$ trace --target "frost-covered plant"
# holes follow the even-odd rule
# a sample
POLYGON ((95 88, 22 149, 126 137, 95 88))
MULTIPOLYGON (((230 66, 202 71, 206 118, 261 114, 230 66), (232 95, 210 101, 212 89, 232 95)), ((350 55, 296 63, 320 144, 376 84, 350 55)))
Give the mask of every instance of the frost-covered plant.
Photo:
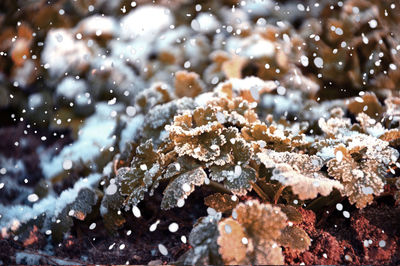
POLYGON ((292 219, 297 215, 293 215, 293 210, 283 209, 279 207, 268 204, 261 204, 255 200, 251 200, 239 204, 233 209, 231 217, 222 219, 218 214, 214 216, 210 215, 195 226, 190 235, 189 243, 194 247, 178 260, 178 264, 189 264, 210 263, 222 260, 223 264, 233 265, 242 264, 257 264, 280 265, 284 263, 284 259, 281 246, 289 247, 293 249, 302 251, 307 250, 311 242, 310 239, 305 231, 293 224, 292 219), (212 249, 218 247, 218 254, 212 249), (198 239, 206 239, 209 241, 198 241, 198 239))
POLYGON ((328 173, 343 184, 342 194, 348 197, 350 202, 360 208, 364 207, 373 201, 373 195, 378 195, 383 192, 384 182, 384 177, 389 165, 397 160, 398 156, 398 151, 388 147, 389 143, 372 137, 361 134, 348 139, 348 143, 345 147, 342 143, 335 148, 335 158, 331 159, 327 164, 328 168, 328 173))

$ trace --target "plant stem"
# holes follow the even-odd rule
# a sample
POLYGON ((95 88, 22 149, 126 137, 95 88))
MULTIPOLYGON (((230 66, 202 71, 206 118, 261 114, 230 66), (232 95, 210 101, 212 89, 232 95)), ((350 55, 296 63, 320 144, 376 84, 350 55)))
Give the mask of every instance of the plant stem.
POLYGON ((264 192, 255 182, 251 182, 251 184, 255 192, 261 197, 263 201, 267 201, 267 202, 269 201, 268 197, 264 192))
POLYGON ((209 186, 220 192, 225 193, 232 194, 232 192, 219 183, 214 181, 209 181, 211 182, 207 185, 209 186))
POLYGON ((278 201, 280 196, 281 196, 281 195, 283 191, 286 187, 287 186, 281 186, 277 191, 275 195, 273 200, 275 205, 276 204, 277 204, 278 201))

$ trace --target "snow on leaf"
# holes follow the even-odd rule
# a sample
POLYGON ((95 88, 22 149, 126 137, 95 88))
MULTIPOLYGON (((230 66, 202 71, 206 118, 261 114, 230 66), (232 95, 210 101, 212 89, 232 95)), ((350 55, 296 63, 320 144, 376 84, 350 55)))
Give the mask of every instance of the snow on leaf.
POLYGON ((253 251, 254 260, 250 263, 257 265, 283 265, 284 263, 284 257, 282 253, 282 248, 275 243, 276 242, 268 241, 260 241, 258 245, 254 248, 254 253, 253 251))
POLYGON ((326 121, 323 117, 319 119, 318 124, 322 131, 328 136, 332 138, 338 137, 339 138, 344 135, 347 135, 349 130, 351 126, 351 122, 349 118, 344 118, 344 113, 342 109, 340 108, 334 108, 331 112, 332 117, 327 120, 326 121))
POLYGON ((264 165, 268 168, 273 168, 277 164, 286 163, 292 166, 293 168, 301 170, 302 172, 311 173, 315 172, 320 170, 323 165, 322 159, 314 155, 310 156, 310 155, 291 152, 278 152, 271 150, 267 150, 263 149, 262 152, 256 154, 264 165))
POLYGON ((181 156, 188 155, 199 160, 207 162, 208 161, 213 160, 220 155, 220 147, 227 142, 222 135, 222 130, 223 126, 218 122, 215 113, 215 109, 210 107, 204 108, 199 107, 192 114, 189 112, 179 116, 175 116, 173 124, 166 127, 170 134, 171 139, 175 145, 175 151, 181 156))
POLYGON ((86 216, 91 213, 93 207, 97 202, 98 197, 95 191, 88 188, 84 188, 79 191, 77 196, 75 200, 71 203, 66 206, 56 218, 60 222, 56 222, 52 224, 51 229, 53 240, 58 242, 62 240, 65 233, 69 231, 73 224, 73 218, 75 218, 82 221, 85 220, 86 216))

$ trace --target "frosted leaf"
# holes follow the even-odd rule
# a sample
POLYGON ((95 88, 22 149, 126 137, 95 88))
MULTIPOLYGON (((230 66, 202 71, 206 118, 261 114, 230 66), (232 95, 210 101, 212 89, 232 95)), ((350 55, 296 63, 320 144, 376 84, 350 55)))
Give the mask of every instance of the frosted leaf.
POLYGON ((256 181, 256 172, 253 168, 246 166, 241 168, 240 174, 238 175, 238 171, 235 171, 236 166, 230 165, 224 166, 214 166, 210 168, 210 175, 211 179, 217 182, 223 182, 225 187, 229 189, 233 193, 237 195, 245 195, 248 191, 252 189, 251 183, 256 181))
POLYGON ((153 189, 158 186, 159 178, 162 172, 160 154, 154 151, 152 141, 148 140, 136 148, 135 156, 131 163, 131 168, 119 168, 117 175, 118 184, 120 187, 120 194, 127 197, 126 204, 136 205, 144 198, 144 194, 147 192, 153 193, 153 189))
POLYGON ((385 113, 385 117, 392 118, 390 119, 394 122, 396 122, 400 121, 400 97, 389 97, 385 100, 385 104, 387 108, 385 113))
POLYGON ((227 218, 218 224, 219 236, 217 241, 219 246, 219 251, 225 264, 231 265, 232 264, 240 264, 245 259, 247 251, 247 247, 242 243, 242 239, 246 237, 244 230, 240 224, 236 221, 231 218, 227 218), (226 230, 227 226, 229 226, 230 230, 226 230))
POLYGON ((194 101, 190 98, 185 97, 180 99, 169 102, 165 104, 155 106, 151 111, 146 114, 144 121, 143 137, 151 138, 157 146, 168 138, 168 132, 165 131, 165 126, 173 122, 174 116, 183 114, 185 111, 194 109, 195 105, 194 101))
POLYGON ((337 137, 340 138, 340 136, 347 135, 351 126, 351 121, 347 118, 343 118, 344 113, 343 112, 340 108, 336 108, 332 110, 332 112, 333 116, 327 120, 326 121, 323 117, 319 119, 318 124, 322 131, 330 137, 333 138, 337 137))
POLYGON ((297 169, 302 172, 308 173, 312 173, 320 170, 323 166, 323 162, 321 158, 317 156, 313 155, 302 154, 289 152, 278 152, 271 150, 260 150, 263 152, 257 153, 257 155, 261 162, 268 168, 273 168, 277 164, 286 163, 290 165, 295 169, 297 169))
POLYGON ((351 138, 347 138, 346 145, 338 145, 335 149, 336 154, 339 152, 343 154, 343 158, 340 162, 335 157, 328 162, 328 174, 340 182, 344 186, 340 190, 342 195, 349 198, 350 203, 355 204, 357 208, 363 208, 372 203, 374 195, 378 195, 383 192, 384 182, 384 178, 387 169, 390 163, 396 161, 399 155, 397 151, 388 146, 388 142, 380 140, 370 136, 360 134, 351 138))
POLYGON ((144 111, 148 111, 149 110, 157 105, 166 103, 170 101, 171 99, 171 91, 170 87, 166 84, 158 82, 153 84, 150 88, 142 90, 137 94, 135 99, 136 103, 136 106, 140 107, 140 109, 144 111))
POLYGON ((202 108, 197 108, 192 114, 188 112, 183 115, 177 116, 174 119, 174 124, 166 127, 170 134, 171 139, 175 145, 175 150, 180 156, 187 155, 205 162, 215 159, 216 157, 220 155, 220 147, 227 142, 221 133, 223 126, 218 122, 215 113, 215 109, 208 107, 206 109, 202 108), (217 148, 211 149, 211 145, 217 145, 217 148))
POLYGON ((391 129, 387 131, 379 137, 382 140, 389 142, 389 145, 393 147, 397 147, 400 146, 400 130, 398 129, 391 129))
POLYGON ((366 114, 364 113, 359 113, 356 118, 357 120, 360 124, 364 132, 374 137, 378 137, 377 138, 383 135, 386 131, 382 124, 378 122, 377 121, 366 114))
POLYGON ((191 171, 183 173, 179 175, 172 181, 169 184, 163 192, 164 196, 161 203, 161 209, 169 209, 177 206, 179 200, 181 200, 190 195, 194 190, 195 186, 199 186, 203 184, 205 179, 207 176, 203 169, 200 167, 191 171), (189 190, 184 190, 183 187, 184 183, 187 187, 188 185, 189 190))
POLYGON ((313 199, 317 197, 319 193, 324 196, 328 196, 332 192, 333 188, 342 189, 343 187, 338 181, 327 178, 317 172, 305 175, 301 173, 301 170, 296 170, 289 165, 284 163, 275 165, 271 179, 279 181, 283 186, 290 186, 294 194, 298 196, 300 200, 313 199))
POLYGON ((51 76, 55 78, 61 77, 65 72, 69 72, 70 69, 76 71, 85 69, 88 65, 88 60, 85 60, 86 57, 91 56, 91 52, 83 40, 78 40, 73 36, 72 32, 67 29, 51 29, 47 34, 45 42, 45 46, 43 50, 41 59, 44 65, 49 65, 48 70, 51 76), (58 42, 59 36, 62 36, 62 43, 58 42))
MULTIPOLYGON (((220 97, 224 97, 231 98, 240 97, 249 102, 253 102, 254 101, 258 102, 262 95, 273 91, 277 87, 275 83, 271 81, 265 81, 257 77, 245 77, 247 78, 240 79, 236 78, 232 78, 227 81, 218 84, 218 85, 214 90, 220 97)), ((241 59, 235 58, 235 62, 240 62, 241 59)))
POLYGON ((96 193, 92 190, 88 188, 82 188, 79 192, 75 200, 71 203, 66 206, 57 217, 56 219, 60 221, 59 223, 53 223, 51 226, 52 236, 54 240, 58 242, 63 239, 64 233, 68 232, 70 228, 73 224, 73 218, 84 221, 87 215, 91 213, 93 207, 97 202, 98 197, 96 193))
POLYGON ((289 151, 296 147, 304 146, 308 143, 305 139, 303 134, 293 134, 290 130, 286 129, 281 129, 274 125, 267 126, 266 124, 260 123, 255 123, 250 126, 242 128, 241 132, 244 139, 249 142, 257 142, 262 141, 267 145, 263 145, 263 147, 276 150, 277 151, 289 151))
POLYGON ((260 265, 283 265, 284 263, 284 257, 282 253, 282 248, 275 243, 276 242, 268 241, 260 241, 259 244, 255 248, 254 255, 254 259, 251 264, 260 265))
POLYGON ((274 207, 268 204, 261 204, 256 200, 252 200, 242 203, 238 204, 234 210, 237 214, 237 220, 245 229, 248 235, 253 238, 267 240, 274 240, 278 238, 281 234, 281 230, 286 227, 287 216, 281 211, 279 207, 274 207))
POLYGON ((188 265, 208 265, 212 264, 217 265, 222 265, 223 263, 222 259, 218 251, 219 247, 217 243, 218 234, 218 223, 221 218, 221 213, 216 213, 218 214, 208 216, 200 219, 195 225, 190 233, 189 238, 189 244, 193 247, 190 249, 178 259, 177 264, 188 265))
POLYGON ((199 75, 194 72, 180 71, 179 71, 175 73, 175 93, 178 97, 182 97, 186 96, 190 97, 194 97, 201 93, 205 88, 205 86, 201 80, 199 76, 199 75))

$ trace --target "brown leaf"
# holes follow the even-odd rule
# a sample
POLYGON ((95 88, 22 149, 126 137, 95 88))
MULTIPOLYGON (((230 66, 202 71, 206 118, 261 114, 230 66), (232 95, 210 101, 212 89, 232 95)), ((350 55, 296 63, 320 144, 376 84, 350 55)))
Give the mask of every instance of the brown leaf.
POLYGON ((219 193, 215 193, 213 194, 208 196, 204 199, 205 205, 214 209, 218 212, 226 212, 232 210, 239 202, 238 200, 234 201, 233 199, 232 201, 232 195, 219 193))
POLYGON ((194 72, 183 71, 179 71, 175 73, 175 92, 178 97, 194 97, 201 93, 204 89, 204 85, 200 78, 198 74, 194 72))
POLYGON ((218 224, 218 228, 220 236, 219 236, 217 241, 219 246, 219 251, 224 261, 224 263, 229 265, 236 264, 240 264, 245 259, 247 250, 247 246, 243 244, 242 239, 247 237, 244 230, 240 224, 236 221, 231 218, 227 218, 218 224))
POLYGON ((287 226, 287 227, 283 229, 281 235, 277 241, 280 245, 285 246, 287 246, 294 250, 303 251, 307 250, 311 244, 311 240, 307 234, 304 230, 298 227, 292 226, 287 226))

